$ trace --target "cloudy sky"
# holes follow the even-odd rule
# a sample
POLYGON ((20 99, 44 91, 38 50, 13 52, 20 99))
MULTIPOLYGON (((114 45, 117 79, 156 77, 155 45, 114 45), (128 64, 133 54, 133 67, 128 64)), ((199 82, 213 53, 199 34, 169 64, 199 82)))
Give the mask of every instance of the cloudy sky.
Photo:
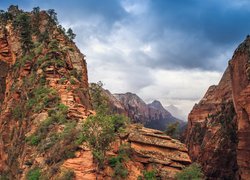
POLYGON ((41 9, 55 9, 58 14, 59 21, 66 28, 71 27, 77 35, 76 40, 77 45, 87 57, 89 79, 92 82, 102 81, 107 89, 114 93, 124 93, 129 91, 137 94, 147 102, 150 102, 155 99, 159 100, 166 106, 172 104, 183 110, 186 115, 188 114, 194 104, 198 102, 210 85, 217 84, 231 57, 235 48, 250 32, 250 2, 247 0, 170 0, 74 0, 70 1, 56 0, 0 0, 0 9, 6 10, 9 5, 14 4, 25 10, 30 10, 34 7, 39 5, 41 9))

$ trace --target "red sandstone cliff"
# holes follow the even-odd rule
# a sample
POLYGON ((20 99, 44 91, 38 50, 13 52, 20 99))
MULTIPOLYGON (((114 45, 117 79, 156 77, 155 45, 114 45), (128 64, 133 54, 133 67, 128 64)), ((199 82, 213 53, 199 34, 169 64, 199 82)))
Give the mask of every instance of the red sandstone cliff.
POLYGON ((234 104, 236 111, 237 115, 238 133, 238 138, 239 140, 237 150, 237 160, 239 168, 239 174, 241 178, 246 180, 250 178, 250 121, 249 117, 250 113, 250 70, 250 37, 248 36, 246 40, 238 47, 233 56, 229 64, 232 82, 232 88, 234 104))
POLYGON ((201 163, 206 174, 210 178, 218 178, 241 179, 246 180, 250 179, 250 129, 249 131, 250 123, 249 115, 250 113, 250 101, 249 97, 250 93, 250 88, 249 84, 250 80, 250 37, 248 36, 244 42, 236 49, 232 58, 229 62, 229 66, 225 72, 218 86, 211 86, 208 90, 204 97, 193 109, 189 115, 188 130, 186 141, 189 151, 189 153, 192 159, 201 163))
POLYGON ((221 80, 218 85, 210 86, 206 93, 199 103, 194 106, 188 117, 188 129, 187 134, 186 141, 189 151, 192 160, 199 162, 202 166, 206 176, 210 179, 235 179, 236 177, 237 166, 236 157, 237 138, 236 133, 237 128, 236 121, 236 116, 232 100, 232 94, 231 79, 229 69, 227 68, 221 80))
MULTIPOLYGON (((53 159, 51 155, 53 151, 58 151, 59 156, 64 156, 66 152, 67 148, 71 148, 65 140, 59 140, 55 141, 47 147, 43 147, 47 143, 51 143, 52 137, 57 137, 57 133, 64 131, 66 125, 58 122, 52 123, 49 120, 57 115, 56 111, 60 112, 61 119, 64 118, 65 122, 70 122, 71 118, 75 122, 82 122, 90 113, 91 105, 89 100, 87 70, 86 63, 84 56, 70 39, 54 24, 48 26, 50 19, 45 11, 39 12, 39 30, 42 35, 47 29, 48 33, 47 42, 38 42, 38 36, 32 33, 32 38, 33 48, 24 54, 21 43, 21 35, 20 29, 14 27, 14 22, 18 21, 18 17, 33 19, 35 15, 32 13, 27 14, 14 7, 4 14, 9 16, 9 20, 5 22, 1 21, 0 30, 0 82, 1 86, 0 91, 0 169, 0 174, 11 179, 22 179, 29 169, 35 167, 40 166, 45 169, 57 163, 48 162, 53 159), (41 141, 42 145, 36 148, 32 144, 36 144, 41 141), (67 107, 67 113, 63 112, 63 107, 67 107), (56 57, 55 64, 50 60, 56 57), (41 135, 45 140, 39 139, 41 135), (58 148, 64 148, 64 150, 58 150, 58 148), (63 48, 71 50, 64 51, 63 48), (50 122, 48 126, 43 125, 50 122)), ((59 159, 52 160, 58 163, 59 159)), ((72 138, 74 137, 72 130, 71 132, 72 138)), ((30 24, 35 22, 31 19, 30 24)))
MULTIPOLYGON (((3 14, 8 16, 8 21, 2 22, 2 15, 1 13, 0 36, 0 155, 0 178, 17 179, 25 179, 30 170, 34 170, 38 169, 42 177, 46 179, 60 178, 65 170, 73 170, 76 176, 75 179, 96 179, 96 175, 100 179, 112 179, 113 169, 106 163, 105 169, 97 175, 96 168, 97 166, 93 159, 92 154, 85 144, 77 144, 82 125, 87 117, 93 113, 88 90, 88 82, 86 62, 82 54, 72 41, 66 36, 61 27, 52 22, 47 13, 43 11, 38 14, 25 12, 19 10, 14 6, 8 10, 10 11, 3 14), (32 33, 31 42, 24 40, 33 45, 23 53, 22 31, 13 25, 20 20, 27 20, 27 16, 31 19, 30 23, 33 28, 38 26, 39 32, 34 33, 32 28, 32 33), (39 35, 43 35, 41 40, 39 40, 39 35), (35 22, 38 15, 40 20, 35 22)), ((130 126, 122 137, 117 137, 108 156, 113 156, 117 154, 117 150, 120 143, 129 143, 132 151, 131 160, 126 161, 125 165, 128 170, 128 179, 137 179, 140 174, 145 170, 157 169, 158 176, 164 178, 173 178, 175 173, 191 163, 185 145, 176 140, 164 135, 162 132, 135 126, 130 126)))

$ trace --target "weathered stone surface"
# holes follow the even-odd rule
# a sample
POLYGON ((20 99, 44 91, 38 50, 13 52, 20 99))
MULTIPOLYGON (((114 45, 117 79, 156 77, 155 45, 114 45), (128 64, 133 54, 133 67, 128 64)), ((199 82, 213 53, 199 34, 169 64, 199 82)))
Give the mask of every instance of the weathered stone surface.
MULTIPOLYGON (((132 125, 127 128, 127 132, 125 136, 120 136, 121 139, 117 139, 117 140, 112 146, 111 150, 107 154, 111 157, 116 156, 118 148, 121 144, 128 143, 130 144, 132 152, 131 159, 127 160, 124 165, 128 171, 128 175, 126 179, 137 180, 138 177, 142 175, 144 171, 156 170, 158 172, 161 179, 173 179, 176 173, 191 163, 191 161, 188 155, 186 146, 177 140, 172 139, 168 136, 164 135, 161 131, 140 127, 136 125, 132 125)), ((93 161, 91 151, 83 148, 82 151, 77 152, 77 157, 72 159, 68 159, 62 166, 75 171, 76 175, 76 179, 89 179, 94 180, 97 176, 99 180, 100 179, 112 179, 114 171, 108 164, 108 162, 106 162, 104 170, 96 174, 96 165, 93 161)))
POLYGON ((231 79, 229 69, 227 68, 221 80, 218 85, 210 86, 206 93, 199 103, 195 105, 189 115, 188 120, 188 128, 186 140, 190 156, 193 161, 197 161, 201 164, 206 175, 208 179, 222 178, 223 179, 235 179, 237 170, 236 153, 237 140, 236 131, 237 131, 236 118, 232 101, 232 94, 231 79))
POLYGON ((238 48, 235 52, 233 57, 229 64, 230 65, 230 69, 232 80, 232 87, 234 103, 237 115, 238 131, 238 138, 239 140, 237 152, 237 159, 239 167, 239 174, 241 178, 245 180, 250 179, 250 138, 249 140, 250 134, 250 121, 249 117, 250 113, 250 100, 249 65, 250 57, 249 59, 250 51, 250 38, 248 37, 238 48))
MULTIPOLYGON (((25 179, 25 175, 31 167, 39 166, 43 169, 47 169, 45 161, 46 157, 49 153, 40 152, 34 147, 27 145, 25 138, 37 130, 39 124, 47 119, 49 113, 49 109, 43 109, 43 111, 38 113, 34 112, 27 112, 30 117, 15 117, 13 113, 17 105, 24 105, 19 102, 29 101, 28 95, 35 86, 26 87, 24 91, 25 81, 25 77, 30 76, 33 72, 37 75, 33 78, 36 80, 42 76, 46 83, 46 87, 53 89, 57 92, 61 103, 69 107, 68 118, 74 120, 80 125, 84 119, 86 119, 88 115, 93 114, 88 91, 88 85, 87 68, 85 58, 73 42, 68 39, 57 27, 47 28, 49 35, 49 40, 58 40, 60 48, 65 49, 70 48, 70 50, 66 51, 63 60, 66 65, 62 67, 55 67, 51 65, 46 68, 42 69, 35 67, 35 63, 46 55, 48 51, 48 46, 43 46, 40 54, 38 53, 32 60, 25 62, 21 66, 17 66, 23 56, 20 41, 19 33, 10 20, 6 25, 0 24, 0 107, 0 175, 7 173, 10 179, 25 179), (65 75, 69 75, 70 81, 68 78, 63 84, 59 81, 65 77, 65 75), (71 73, 79 75, 79 77, 70 76, 71 73)), ((40 26, 41 31, 45 29, 48 22, 48 16, 43 10, 40 14, 41 21, 40 26)), ((62 131, 63 126, 58 125, 53 129, 54 133, 62 131)), ((34 42, 39 38, 34 36, 32 38, 34 42)), ((24 107, 20 107, 19 112, 21 114, 24 107)), ((32 16, 31 12, 29 15, 32 16)))
POLYGON ((124 94, 114 94, 114 96, 119 102, 122 106, 126 113, 125 114, 129 117, 130 117, 133 122, 142 123, 147 127, 150 128, 161 130, 165 130, 167 124, 175 122, 179 122, 181 127, 185 124, 184 122, 178 119, 173 116, 164 108, 160 102, 156 100, 149 104, 147 104, 139 97, 135 94, 131 93, 126 93, 124 94))

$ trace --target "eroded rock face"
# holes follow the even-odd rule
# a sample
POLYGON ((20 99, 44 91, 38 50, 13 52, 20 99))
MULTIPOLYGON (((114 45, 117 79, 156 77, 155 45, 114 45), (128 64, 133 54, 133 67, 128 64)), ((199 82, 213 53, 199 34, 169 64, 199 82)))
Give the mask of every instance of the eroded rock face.
POLYGON ((184 122, 174 117, 164 108, 160 102, 156 100, 149 104, 146 104, 140 97, 135 94, 131 93, 126 93, 124 94, 114 94, 115 98, 118 99, 124 108, 128 117, 130 117, 133 122, 141 123, 145 125, 146 127, 161 130, 165 130, 168 123, 179 122, 182 127, 185 123, 184 122))
MULTIPOLYGON (((127 179, 135 180, 142 175, 143 171, 156 170, 158 175, 161 179, 173 179, 176 173, 186 166, 191 164, 191 161, 187 152, 187 149, 184 144, 181 143, 177 140, 173 139, 168 136, 164 135, 161 131, 141 127, 137 125, 131 125, 124 134, 121 135, 119 140, 114 143, 111 149, 107 154, 111 157, 117 156, 117 150, 120 145, 128 143, 131 147, 132 153, 131 158, 125 162, 125 166, 128 171, 127 179)), ((108 164, 108 162, 106 162, 104 170, 98 174, 96 174, 96 166, 92 158, 91 160, 92 155, 88 149, 86 149, 79 152, 78 158, 70 159, 65 162, 63 166, 69 168, 73 169, 76 173, 76 178, 80 180, 81 179, 87 179, 91 180, 96 178, 101 179, 112 179, 114 171, 108 164), (81 159, 82 156, 85 160, 81 159)))
POLYGON ((237 160, 239 168, 239 174, 242 179, 250 179, 250 121, 249 117, 250 113, 250 84, 250 80, 249 76, 250 72, 249 66, 250 56, 250 40, 249 35, 246 40, 241 44, 235 52, 229 64, 230 65, 230 69, 232 80, 232 84, 233 98, 236 111, 237 115, 238 131, 238 137, 239 141, 237 151, 237 160))
POLYGON ((221 80, 218 85, 211 86, 206 93, 200 102, 194 106, 188 117, 188 128, 186 140, 190 156, 193 161, 199 162, 202 166, 206 176, 210 179, 216 179, 220 178, 225 179, 235 179, 237 170, 236 152, 237 142, 237 131, 236 116, 232 100, 232 93, 231 78, 229 68, 227 68, 221 80))
MULTIPOLYGON (((13 20, 0 24, 0 109, 0 175, 6 176, 10 179, 23 179, 29 170, 35 167, 41 167, 42 171, 49 167, 48 158, 51 152, 47 153, 40 151, 35 147, 27 144, 27 138, 37 131, 39 126, 47 120, 51 113, 52 107, 50 103, 55 102, 60 105, 62 104, 68 108, 66 118, 73 120, 76 124, 80 124, 92 113, 88 90, 88 83, 86 62, 84 56, 75 45, 55 24, 48 28, 49 17, 43 10, 39 14, 40 18, 39 25, 40 33, 43 33, 47 28, 48 32, 48 43, 42 42, 34 51, 34 55, 30 54, 25 56, 33 57, 25 61, 21 46, 20 39, 20 33, 17 29, 13 27, 13 20), (37 88, 40 92, 43 90, 50 92, 44 92, 45 101, 48 107, 40 107, 39 111, 34 110, 39 103, 34 105, 28 105, 28 103, 35 103, 30 101, 35 95, 33 90, 37 88), (57 40, 59 49, 52 53, 60 55, 60 65, 53 65, 48 58, 50 52, 49 43, 57 40), (47 63, 41 61, 46 58, 47 63), (55 97, 52 100, 53 93, 55 97)), ((46 133, 61 133, 64 129, 66 125, 52 125, 47 128, 54 132, 46 133)), ((32 33, 32 40, 34 44, 38 43, 38 37, 32 33)), ((12 12, 13 18, 22 12, 16 9, 15 13, 12 12)), ((34 14, 28 13, 32 20, 34 14)))

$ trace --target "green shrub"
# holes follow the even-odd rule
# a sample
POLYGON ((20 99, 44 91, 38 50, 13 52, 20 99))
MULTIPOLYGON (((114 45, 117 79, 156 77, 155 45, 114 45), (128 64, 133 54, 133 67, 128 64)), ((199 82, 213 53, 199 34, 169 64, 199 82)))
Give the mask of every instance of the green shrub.
POLYGON ((124 161, 128 160, 130 158, 131 152, 131 148, 128 144, 124 144, 120 146, 118 152, 118 156, 114 157, 111 157, 108 161, 109 165, 114 169, 114 172, 113 177, 117 179, 123 179, 127 177, 128 173, 128 171, 124 165, 124 161))
POLYGON ((120 156, 116 156, 118 157, 111 157, 108 162, 109 164, 112 168, 116 167, 117 164, 122 162, 122 159, 124 159, 120 156))
POLYGON ((80 145, 84 142, 86 142, 86 137, 81 133, 79 133, 76 140, 75 139, 75 143, 76 145, 80 145))
POLYGON ((75 77, 70 77, 70 83, 73 85, 77 84, 76 83, 75 79, 73 78, 75 77))
POLYGON ((176 174, 176 179, 179 180, 201 180, 204 176, 201 169, 200 165, 196 164, 198 163, 194 163, 189 166, 185 168, 180 172, 176 174))
POLYGON ((28 173, 26 177, 27 180, 39 180, 41 176, 41 172, 39 168, 33 168, 35 169, 31 169, 28 173))
POLYGON ((114 166, 114 171, 113 178, 118 179, 125 179, 128 175, 128 171, 122 163, 118 161, 116 164, 115 168, 114 166))
POLYGON ((143 174, 145 180, 156 180, 156 171, 154 170, 150 171, 144 171, 143 174))
POLYGON ((60 84, 64 84, 67 79, 67 78, 64 77, 62 78, 57 82, 60 84))
POLYGON ((25 116, 25 110, 23 106, 21 105, 17 105, 12 111, 12 117, 13 117, 18 120, 22 120, 25 116))
POLYGON ((62 180, 73 180, 75 178, 75 174, 74 171, 70 170, 67 170, 63 172, 59 179, 62 180))
POLYGON ((58 104, 60 98, 59 97, 55 89, 49 88, 45 86, 38 86, 37 88, 33 89, 29 95, 29 99, 27 103, 27 107, 30 109, 33 109, 34 112, 39 112, 45 108, 53 107, 57 104, 58 104))
POLYGON ((166 135, 167 133, 167 135, 177 139, 178 138, 179 128, 179 122, 173 122, 175 123, 171 123, 167 125, 165 132, 166 135))
POLYGON ((35 135, 32 135, 26 138, 26 143, 27 141, 29 145, 31 145, 36 146, 40 143, 41 139, 39 136, 35 135))
POLYGON ((140 176, 136 179, 141 180, 157 180, 156 173, 156 171, 154 170, 150 171, 143 171, 143 176, 140 176))

